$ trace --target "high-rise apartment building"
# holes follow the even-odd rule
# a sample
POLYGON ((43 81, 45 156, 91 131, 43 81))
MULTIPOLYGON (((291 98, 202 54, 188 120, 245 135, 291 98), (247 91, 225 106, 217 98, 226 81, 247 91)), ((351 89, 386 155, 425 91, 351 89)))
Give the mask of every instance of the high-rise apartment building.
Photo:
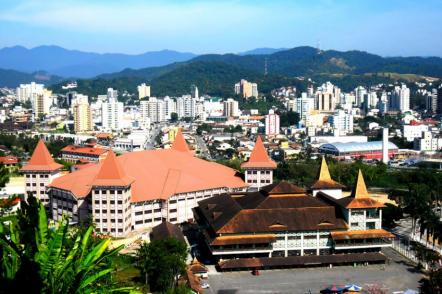
POLYGON ((77 94, 75 99, 74 99, 72 107, 74 119, 74 132, 79 133, 88 132, 93 130, 92 115, 91 108, 88 102, 88 97, 84 95, 77 94))
POLYGON ((179 118, 188 117, 192 118, 201 117, 204 113, 203 102, 204 101, 196 98, 192 98, 191 95, 184 95, 182 96, 177 98, 176 103, 176 112, 179 118))
POLYGON ((239 116, 239 106, 238 101, 235 100, 231 98, 230 98, 223 102, 223 116, 230 117, 235 117, 239 116))
POLYGON ((314 107, 315 99, 307 96, 307 93, 302 93, 301 96, 296 98, 292 100, 289 100, 287 104, 287 109, 290 111, 296 112, 299 114, 300 120, 305 122, 305 120, 310 113, 314 110, 314 107))
POLYGON ((334 115, 329 118, 330 122, 332 125, 334 129, 338 131, 341 136, 342 133, 342 135, 353 132, 353 126, 354 122, 353 119, 353 115, 349 113, 347 113, 343 110, 337 110, 334 115))
POLYGON ((236 95, 240 95, 244 98, 248 98, 253 97, 257 98, 258 96, 258 87, 256 83, 252 83, 247 81, 247 80, 242 79, 240 82, 235 84, 234 90, 236 95))
POLYGON ((42 84, 37 84, 34 82, 29 83, 31 84, 20 84, 16 89, 16 94, 18 101, 22 102, 23 103, 27 101, 29 101, 33 102, 36 96, 45 94, 44 93, 44 85, 42 84))
POLYGON ((265 134, 268 135, 278 135, 280 132, 280 119, 279 115, 275 113, 273 109, 270 109, 268 114, 265 117, 265 134))
POLYGON ((42 94, 33 95, 32 105, 33 107, 33 114, 35 118, 39 118, 49 113, 50 108, 52 104, 52 97, 51 99, 52 92, 45 89, 44 89, 42 94))
POLYGON ((391 98, 390 105, 392 110, 395 110, 403 112, 410 110, 410 90, 407 86, 403 84, 403 85, 395 87, 391 94, 391 98))
POLYGON ((442 114, 442 87, 439 87, 437 91, 437 112, 438 114, 442 114))
POLYGON ((322 111, 334 111, 337 103, 340 99, 340 93, 341 93, 340 89, 329 82, 327 82, 317 89, 315 96, 316 101, 315 106, 317 110, 322 111))
POLYGON ((199 96, 199 92, 198 89, 196 85, 191 85, 190 89, 191 97, 193 98, 197 98, 198 100, 199 96))
POLYGON ((150 86, 145 84, 146 83, 143 83, 137 87, 138 93, 138 98, 141 99, 146 97, 150 97, 151 95, 151 91, 150 86))
POLYGON ((102 109, 101 113, 102 119, 102 127, 106 130, 117 130, 121 129, 121 124, 123 116, 124 107, 123 103, 119 102, 115 99, 112 98, 107 102, 102 103, 102 109))
POLYGON ((117 101, 118 97, 118 90, 114 90, 113 88, 108 88, 107 91, 107 100, 109 101, 113 100, 117 101))
POLYGON ((427 94, 426 97, 426 110, 429 112, 433 113, 437 113, 438 96, 437 89, 432 89, 432 91, 427 94))
POLYGON ((362 86, 357 86, 359 87, 355 88, 355 97, 356 101, 355 102, 357 107, 361 107, 362 105, 365 101, 366 96, 365 96, 367 93, 367 89, 362 86))

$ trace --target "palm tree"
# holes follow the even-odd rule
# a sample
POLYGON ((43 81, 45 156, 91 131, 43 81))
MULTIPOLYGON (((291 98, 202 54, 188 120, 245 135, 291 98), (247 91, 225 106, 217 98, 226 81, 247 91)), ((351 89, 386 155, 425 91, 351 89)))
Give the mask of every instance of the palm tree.
POLYGON ((44 206, 33 197, 28 197, 28 203, 24 203, 23 208, 17 215, 17 220, 12 221, 8 224, 0 223, 0 248, 1 264, 0 283, 6 293, 21 292, 33 293, 26 289, 31 285, 36 293, 82 293, 89 292, 92 286, 95 292, 104 287, 108 287, 106 280, 114 269, 109 266, 110 258, 117 254, 122 247, 107 251, 110 239, 105 239, 93 242, 91 236, 94 227, 89 227, 83 235, 79 233, 70 234, 68 227, 68 220, 65 218, 56 224, 55 228, 49 228, 44 206))

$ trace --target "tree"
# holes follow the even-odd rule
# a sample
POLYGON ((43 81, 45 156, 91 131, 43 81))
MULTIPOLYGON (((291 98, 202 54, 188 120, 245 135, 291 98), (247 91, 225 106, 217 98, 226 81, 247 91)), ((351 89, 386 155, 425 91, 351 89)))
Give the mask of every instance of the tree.
POLYGON ((184 273, 185 267, 185 261, 187 254, 187 249, 184 243, 173 238, 169 238, 162 240, 155 240, 150 243, 143 243, 138 250, 137 253, 138 266, 144 279, 149 286, 151 291, 157 291, 164 292, 177 286, 178 275, 184 273))
POLYGON ((174 112, 172 112, 171 115, 171 122, 177 122, 178 120, 178 114, 174 112))
POLYGON ((114 269, 109 266, 111 257, 117 254, 122 247, 107 251, 110 239, 98 240, 94 243, 91 236, 93 228, 89 227, 84 234, 69 232, 68 220, 64 218, 53 227, 49 227, 44 206, 34 196, 28 195, 28 203, 22 202, 22 209, 18 211, 17 218, 10 221, 9 224, 0 223, 0 268, 0 293, 80 293, 89 292, 92 288, 98 292, 109 287, 107 280, 114 269))
POLYGON ((291 111, 287 111, 289 112, 284 112, 280 113, 280 123, 281 127, 287 127, 291 126, 296 125, 298 124, 300 119, 299 114, 299 113, 291 111))

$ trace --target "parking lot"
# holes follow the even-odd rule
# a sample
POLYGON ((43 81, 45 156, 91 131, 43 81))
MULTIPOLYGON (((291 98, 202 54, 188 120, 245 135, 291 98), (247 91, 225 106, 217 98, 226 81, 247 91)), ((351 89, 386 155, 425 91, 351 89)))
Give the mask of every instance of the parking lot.
POLYGON ((392 260, 390 264, 384 265, 354 266, 342 266, 330 268, 306 268, 260 271, 260 276, 254 276, 249 272, 236 272, 214 273, 210 274, 208 282, 211 288, 205 290, 207 294, 229 294, 252 293, 319 293, 320 290, 333 284, 341 285, 350 283, 359 285, 366 289, 375 286, 386 290, 387 293, 409 289, 418 290, 419 280, 423 277, 420 273, 415 271, 413 266, 410 264, 392 249, 388 249, 386 253, 392 260))

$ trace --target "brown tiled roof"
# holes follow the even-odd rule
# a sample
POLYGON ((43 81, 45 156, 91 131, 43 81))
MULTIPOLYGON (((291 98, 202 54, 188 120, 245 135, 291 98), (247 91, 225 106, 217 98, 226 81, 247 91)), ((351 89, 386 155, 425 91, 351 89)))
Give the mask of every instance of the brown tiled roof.
POLYGON ((56 163, 50 154, 43 140, 40 139, 33 153, 31 158, 27 164, 23 167, 22 167, 21 171, 54 171, 62 168, 63 165, 56 163))
POLYGON ((319 172, 318 179, 311 187, 311 189, 315 190, 322 189, 341 189, 345 187, 332 179, 330 175, 327 163, 324 156, 322 158, 321 166, 319 172))
POLYGON ((348 264, 364 262, 384 262, 388 259, 381 253, 350 253, 346 254, 319 255, 305 256, 272 257, 252 258, 240 258, 221 261, 217 264, 221 270, 246 269, 276 268, 287 267, 337 264, 348 264))
MULTIPOLYGON (((239 188, 247 186, 243 180, 238 176, 236 171, 223 165, 186 155, 181 152, 170 149, 163 149, 159 150, 149 150, 136 152, 132 152, 116 157, 116 160, 125 174, 135 180, 132 184, 131 189, 132 195, 131 202, 147 201, 155 199, 167 199, 174 194, 181 193, 226 187, 229 188, 239 188)), ((90 192, 92 183, 104 162, 82 169, 61 177, 56 178, 49 186, 55 188, 72 192, 75 197, 80 198, 87 196, 90 192)))
POLYGON ((134 180, 134 179, 126 175, 123 169, 117 160, 114 151, 110 150, 108 155, 101 166, 95 178, 92 182, 92 186, 121 186, 125 187, 130 185, 134 180))
POLYGON ((185 243, 185 239, 183 234, 181 230, 178 226, 166 221, 152 228, 151 236, 152 240, 160 240, 168 238, 173 238, 177 239, 177 240, 185 243))
POLYGON ((230 195, 226 194, 221 194, 198 202, 197 212, 202 214, 206 220, 210 225, 214 233, 224 225, 238 213, 241 211, 241 207, 230 195))
POLYGON ((245 235, 225 236, 221 236, 214 239, 210 244, 210 245, 215 246, 232 245, 239 244, 254 244, 271 243, 276 241, 276 239, 275 235, 271 234, 258 234, 254 235, 245 235))
POLYGON ((268 232, 285 230, 290 231, 321 230, 342 229, 346 229, 347 226, 344 220, 336 218, 335 213, 335 207, 328 207, 289 208, 277 209, 243 209, 221 227, 216 233, 249 233, 268 232))
POLYGON ((260 136, 258 136, 253 150, 248 161, 246 162, 241 164, 242 169, 243 168, 269 168, 274 169, 277 167, 276 163, 272 160, 270 159, 264 146, 262 140, 260 136))
POLYGON ((335 240, 340 240, 361 239, 383 238, 394 238, 395 236, 389 232, 383 229, 374 229, 370 230, 366 230, 344 231, 339 231, 331 232, 331 237, 335 240))
POLYGON ((174 141, 171 148, 174 150, 182 152, 188 152, 190 155, 190 151, 183 135, 182 132, 181 128, 179 128, 177 133, 175 137, 174 141))
POLYGON ((349 209, 353 209, 376 208, 381 208, 385 207, 385 205, 369 197, 370 198, 355 198, 351 196, 346 197, 338 199, 336 199, 324 193, 320 192, 317 195, 318 198, 322 199, 328 203, 332 203, 345 208, 349 209))
POLYGON ((261 188, 261 191, 265 192, 269 195, 284 194, 304 194, 305 190, 293 184, 289 183, 285 181, 281 181, 281 182, 268 185, 261 188))

